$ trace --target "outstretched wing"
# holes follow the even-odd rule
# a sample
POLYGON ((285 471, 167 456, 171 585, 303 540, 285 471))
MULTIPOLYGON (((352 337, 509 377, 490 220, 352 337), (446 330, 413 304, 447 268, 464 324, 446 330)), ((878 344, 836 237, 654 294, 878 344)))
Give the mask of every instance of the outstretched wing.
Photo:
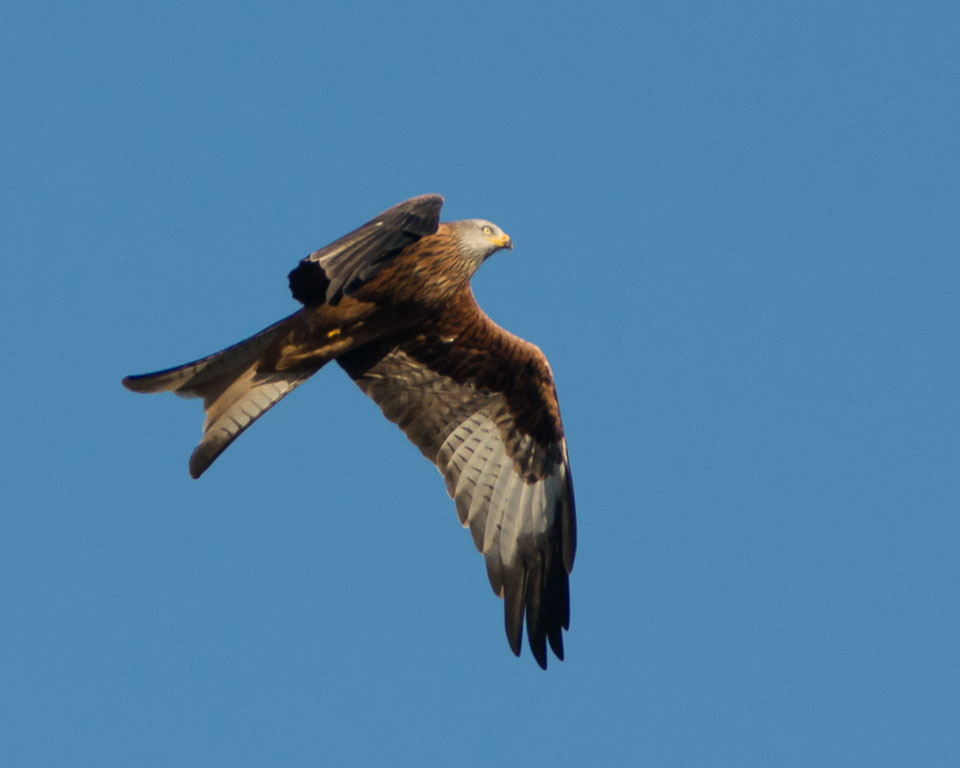
POLYGON ((411 198, 386 210, 362 226, 305 258, 289 275, 290 288, 294 298, 306 305, 327 302, 334 307, 344 295, 350 295, 371 278, 404 248, 425 236, 436 232, 439 225, 439 213, 444 201, 441 195, 430 194, 411 198))
POLYGON ((569 628, 569 579, 575 552, 575 511, 570 468, 549 365, 539 349, 499 328, 473 302, 471 309, 483 320, 458 333, 440 325, 400 344, 374 342, 338 358, 339 364, 442 472, 462 525, 469 528, 477 547, 485 557, 489 580, 495 592, 505 599, 506 636, 515 655, 520 653, 524 615, 530 647, 539 665, 546 669, 546 641, 561 660, 563 656, 562 630, 569 628))

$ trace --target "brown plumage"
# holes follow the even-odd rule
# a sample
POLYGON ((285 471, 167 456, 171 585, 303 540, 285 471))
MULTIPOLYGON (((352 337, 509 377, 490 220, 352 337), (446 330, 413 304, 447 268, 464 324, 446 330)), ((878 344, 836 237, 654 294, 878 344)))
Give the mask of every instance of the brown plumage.
POLYGON ((513 246, 508 236, 493 223, 474 219, 439 224, 440 195, 422 195, 394 206, 366 224, 304 259, 290 274, 291 292, 305 307, 245 341, 203 359, 161 372, 124 378, 123 385, 136 392, 172 391, 184 397, 202 397, 205 411, 203 437, 190 458, 190 475, 198 478, 229 444, 261 415, 328 362, 334 359, 442 473, 462 524, 470 529, 477 548, 483 553, 493 590, 504 599, 507 637, 513 652, 519 656, 525 615, 530 648, 541 667, 546 668, 546 644, 563 659, 562 630, 569 628, 569 574, 573 566, 576 532, 572 480, 553 379, 547 360, 538 348, 497 326, 478 306, 468 283, 478 266, 495 251, 513 246))

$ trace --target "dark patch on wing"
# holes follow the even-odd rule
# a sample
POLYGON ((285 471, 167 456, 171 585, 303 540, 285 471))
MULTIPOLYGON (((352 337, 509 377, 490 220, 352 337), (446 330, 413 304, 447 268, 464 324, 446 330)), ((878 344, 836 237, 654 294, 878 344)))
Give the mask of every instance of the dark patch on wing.
POLYGON ((409 245, 438 230, 440 210, 444 201, 440 195, 422 195, 402 202, 388 209, 358 228, 305 258, 289 275, 289 285, 295 299, 306 305, 326 302, 333 306, 337 305, 343 296, 352 294, 409 245))
POLYGON ((289 273, 289 287, 294 298, 305 305, 323 304, 326 300, 330 281, 320 264, 307 258, 301 261, 299 265, 289 273))

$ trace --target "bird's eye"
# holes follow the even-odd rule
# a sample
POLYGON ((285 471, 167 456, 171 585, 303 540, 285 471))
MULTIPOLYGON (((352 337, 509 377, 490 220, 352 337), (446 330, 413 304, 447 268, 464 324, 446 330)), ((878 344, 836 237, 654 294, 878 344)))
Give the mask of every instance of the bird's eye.
POLYGON ((482 228, 482 232, 486 235, 492 235, 493 231, 492 227, 488 225, 484 225, 482 228))

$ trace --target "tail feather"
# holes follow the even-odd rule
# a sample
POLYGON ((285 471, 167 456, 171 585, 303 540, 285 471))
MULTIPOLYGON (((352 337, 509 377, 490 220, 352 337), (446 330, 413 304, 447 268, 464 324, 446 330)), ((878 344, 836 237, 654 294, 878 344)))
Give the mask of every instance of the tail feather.
POLYGON ((317 367, 265 373, 257 372, 254 365, 230 381, 217 397, 208 403, 208 398, 204 398, 207 416, 204 423, 203 436, 190 457, 189 470, 192 477, 198 478, 227 447, 259 417, 300 384, 317 371, 317 367))
POLYGON ((123 379, 123 385, 132 391, 140 393, 151 393, 172 391, 182 397, 206 396, 203 387, 231 373, 244 370, 259 358, 288 328, 292 314, 256 334, 221 351, 189 363, 152 373, 128 376, 123 379))
POLYGON ((203 427, 203 437, 191 455, 189 469, 191 477, 198 478, 238 436, 264 413, 321 367, 315 360, 308 366, 279 371, 259 369, 261 360, 269 348, 288 332, 292 315, 249 338, 210 356, 176 367, 149 374, 130 376, 123 379, 123 385, 134 392, 147 393, 171 391, 182 397, 202 397, 206 416, 203 427))

